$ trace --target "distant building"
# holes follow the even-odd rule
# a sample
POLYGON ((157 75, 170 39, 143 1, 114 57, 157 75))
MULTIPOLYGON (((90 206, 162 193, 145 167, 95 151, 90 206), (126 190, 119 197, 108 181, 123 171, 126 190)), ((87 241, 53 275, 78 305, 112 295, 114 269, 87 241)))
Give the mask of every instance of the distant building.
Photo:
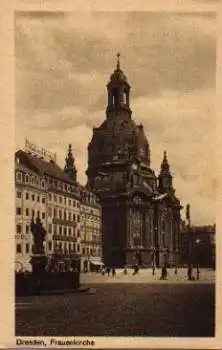
POLYGON ((190 258, 194 264, 198 263, 200 266, 204 267, 215 268, 215 247, 216 225, 206 225, 204 226, 190 226, 192 227, 183 226, 182 235, 182 260, 184 264, 188 263, 190 258))
POLYGON ((90 191, 83 187, 81 191, 81 214, 80 218, 81 224, 81 242, 82 248, 81 261, 82 271, 96 271, 102 266, 102 262, 101 258, 102 254, 101 237, 101 207, 98 202, 98 198, 90 191))
POLYGON ((99 197, 102 208, 102 228, 103 254, 104 262, 109 265, 120 266, 137 264, 146 266, 167 264, 174 265, 179 264, 181 243, 180 230, 180 214, 181 206, 173 187, 173 179, 165 151, 159 176, 156 176, 150 165, 150 147, 142 125, 137 125, 131 117, 132 113, 130 106, 130 86, 126 76, 120 67, 119 57, 118 56, 117 67, 111 75, 107 87, 107 99, 106 118, 100 126, 93 128, 93 135, 88 147, 88 167, 86 173, 88 178, 87 187, 99 197))
MULTIPOLYGON (((30 231, 30 225, 32 217, 37 218, 39 216, 47 232, 45 243, 45 250, 46 254, 50 255, 57 249, 64 253, 76 253, 81 259, 82 253, 85 257, 85 247, 83 243, 84 240, 81 221, 82 215, 81 205, 85 205, 82 199, 83 192, 83 187, 77 183, 76 177, 77 171, 74 162, 74 158, 72 154, 71 146, 70 144, 66 160, 65 169, 63 170, 53 161, 48 161, 21 150, 17 151, 15 155, 16 160, 15 165, 16 203, 16 258, 17 264, 27 265, 30 259, 30 255, 32 252, 32 235, 30 231)), ((95 195, 86 191, 91 195, 90 200, 86 203, 89 210, 94 212, 96 206, 96 221, 98 227, 100 225, 101 217, 100 205, 96 204, 95 195)), ((95 245, 90 238, 87 247, 89 250, 89 261, 96 256, 101 253, 100 248, 94 251, 95 245)), ((98 246, 101 246, 100 227, 97 231, 98 246)), ((94 218, 91 225, 94 229, 94 218)), ((98 256, 98 260, 101 260, 101 256, 98 256)), ((81 265, 82 270, 84 265, 81 265)))

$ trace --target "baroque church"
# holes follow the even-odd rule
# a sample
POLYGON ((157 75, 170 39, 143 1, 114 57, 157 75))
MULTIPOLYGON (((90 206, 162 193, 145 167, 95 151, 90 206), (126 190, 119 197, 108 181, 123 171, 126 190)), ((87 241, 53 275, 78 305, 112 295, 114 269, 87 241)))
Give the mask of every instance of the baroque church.
POLYGON ((171 266, 177 266, 180 262, 180 247, 181 243, 180 232, 180 213, 181 207, 179 199, 176 197, 173 185, 173 179, 165 150, 163 154, 163 158, 158 178, 151 167, 149 143, 145 134, 143 125, 137 125, 132 118, 132 112, 130 106, 130 86, 126 76, 120 66, 119 54, 117 54, 117 67, 111 75, 107 86, 108 100, 105 119, 100 126, 93 128, 93 135, 88 147, 87 187, 98 195, 102 208, 102 232, 103 260, 106 265, 121 267, 125 265, 160 266, 166 263, 171 266))

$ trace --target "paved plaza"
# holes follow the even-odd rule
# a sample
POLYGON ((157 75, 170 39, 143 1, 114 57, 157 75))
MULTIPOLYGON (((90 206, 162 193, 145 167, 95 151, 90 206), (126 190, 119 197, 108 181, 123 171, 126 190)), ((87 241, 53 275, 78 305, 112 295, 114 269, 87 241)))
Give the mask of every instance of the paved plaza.
POLYGON ((189 282, 178 278, 177 282, 159 281, 154 279, 155 283, 147 283, 152 274, 148 278, 145 270, 134 276, 130 275, 126 276, 119 270, 115 278, 93 274, 84 274, 84 278, 90 288, 88 292, 80 293, 72 293, 60 295, 44 295, 33 297, 21 297, 16 299, 16 335, 21 336, 127 336, 184 337, 214 337, 215 301, 215 285, 210 278, 211 272, 205 273, 205 280, 189 282), (96 279, 101 281, 96 283, 91 282, 96 279), (126 282, 127 277, 132 283, 126 282), (126 283, 118 283, 120 280, 126 283))
MULTIPOLYGON (((86 273, 81 273, 81 283, 85 284, 98 283, 159 283, 204 283, 215 283, 215 273, 212 269, 200 268, 199 271, 199 280, 192 281, 188 281, 187 274, 187 268, 180 268, 177 270, 177 274, 175 274, 175 269, 171 268, 172 269, 168 269, 168 273, 167 280, 160 280, 161 273, 161 269, 155 269, 155 275, 152 274, 152 269, 143 269, 139 270, 138 274, 134 275, 132 269, 127 269, 127 275, 125 275, 123 269, 116 269, 116 276, 113 278, 111 272, 109 278, 107 275, 103 276, 99 273, 92 272, 86 273)), ((196 267, 193 270, 193 275, 196 279, 196 267)))

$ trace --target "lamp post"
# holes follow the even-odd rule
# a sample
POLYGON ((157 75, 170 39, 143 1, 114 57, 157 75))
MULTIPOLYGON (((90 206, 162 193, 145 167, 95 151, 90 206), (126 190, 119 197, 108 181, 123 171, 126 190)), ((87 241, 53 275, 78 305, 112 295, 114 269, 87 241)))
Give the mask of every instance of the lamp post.
POLYGON ((191 228, 190 211, 190 204, 187 204, 186 209, 187 228, 188 230, 188 251, 188 280, 192 280, 192 260, 193 242, 193 238, 191 228))
POLYGON ((152 255, 153 253, 152 260, 152 273, 153 277, 155 274, 156 260, 156 255, 155 257, 156 253, 156 250, 154 245, 152 248, 152 255))
POLYGON ((196 279, 199 280, 200 273, 199 270, 199 245, 201 241, 200 239, 196 239, 195 244, 196 242, 196 248, 195 246, 196 250, 196 279))

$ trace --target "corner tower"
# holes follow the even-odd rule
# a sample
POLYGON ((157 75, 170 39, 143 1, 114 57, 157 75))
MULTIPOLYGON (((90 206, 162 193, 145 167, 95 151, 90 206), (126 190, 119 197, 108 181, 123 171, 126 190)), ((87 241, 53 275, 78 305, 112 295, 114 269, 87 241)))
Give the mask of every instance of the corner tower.
POLYGON ((165 193, 169 194, 169 195, 174 193, 175 192, 173 188, 172 180, 173 178, 171 174, 170 167, 167 157, 167 153, 168 152, 164 151, 163 158, 161 165, 161 167, 159 177, 159 189, 160 193, 165 193))
POLYGON ((72 147, 70 143, 69 145, 68 152, 67 156, 65 160, 65 165, 64 170, 68 175, 68 176, 76 182, 77 178, 77 170, 75 166, 75 161, 74 157, 72 153, 72 147))

